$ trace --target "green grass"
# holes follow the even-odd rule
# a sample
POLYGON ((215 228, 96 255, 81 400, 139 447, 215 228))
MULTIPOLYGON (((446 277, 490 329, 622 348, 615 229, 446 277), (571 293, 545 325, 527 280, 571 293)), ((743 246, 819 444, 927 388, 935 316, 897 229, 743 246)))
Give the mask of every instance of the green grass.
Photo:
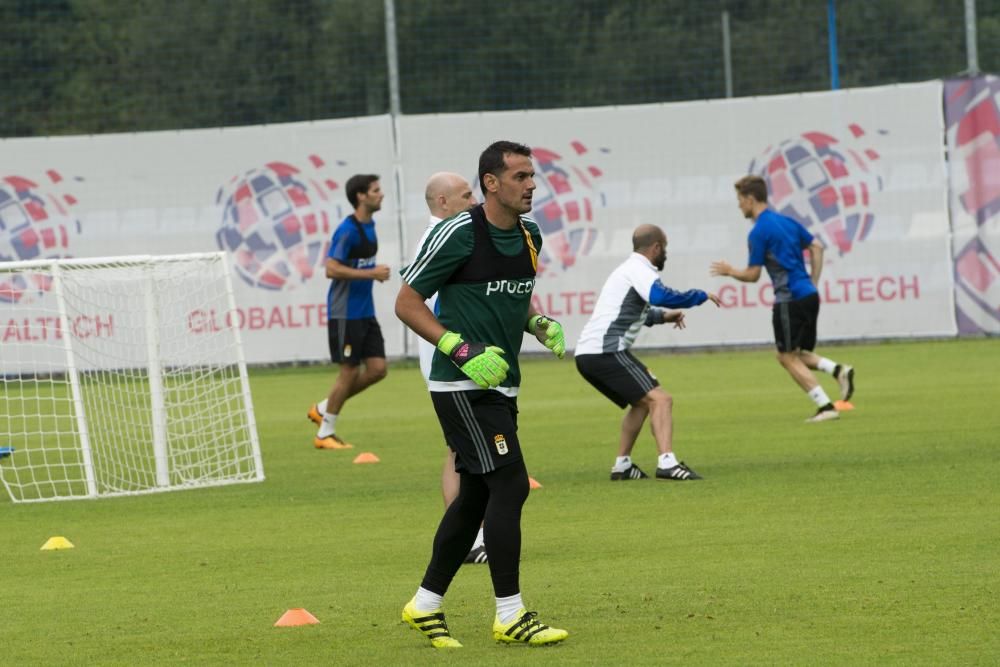
MULTIPOLYGON (((608 481, 621 413, 578 377, 571 361, 526 361, 519 422, 529 473, 545 486, 531 493, 523 518, 522 590, 529 608, 572 634, 566 644, 546 649, 496 646, 488 635, 494 604, 487 567, 463 567, 445 600, 450 626, 466 648, 442 655, 399 622, 399 611, 420 582, 442 506, 438 481, 445 448, 416 367, 394 367, 386 381, 349 402, 338 429, 359 447, 353 452, 315 451, 304 409, 329 388, 331 368, 254 371, 251 379, 267 477, 265 483, 120 499, 17 505, 0 499, 2 664, 119 665, 230 664, 305 665, 530 664, 879 665, 985 665, 1000 662, 1000 435, 1000 340, 835 346, 824 351, 857 367, 857 409, 836 423, 802 424, 812 407, 765 350, 641 355, 675 399, 675 451, 706 479, 697 483, 608 481), (280 630, 271 624, 291 607, 307 607, 322 624, 280 630), (58 552, 38 551, 47 537, 65 535, 77 548, 58 552), (374 451, 383 461, 376 465, 351 465, 357 451, 374 451)), ((648 431, 637 444, 635 460, 650 472, 656 460, 648 431)))

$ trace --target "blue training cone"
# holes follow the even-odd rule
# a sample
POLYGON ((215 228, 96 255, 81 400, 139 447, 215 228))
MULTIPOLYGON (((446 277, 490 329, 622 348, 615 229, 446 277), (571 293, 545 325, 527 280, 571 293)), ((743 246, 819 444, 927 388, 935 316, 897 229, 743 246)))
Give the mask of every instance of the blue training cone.
POLYGON ((10 455, 15 451, 15 447, 4 446, 6 447, 0 447, 0 459, 4 458, 10 455))

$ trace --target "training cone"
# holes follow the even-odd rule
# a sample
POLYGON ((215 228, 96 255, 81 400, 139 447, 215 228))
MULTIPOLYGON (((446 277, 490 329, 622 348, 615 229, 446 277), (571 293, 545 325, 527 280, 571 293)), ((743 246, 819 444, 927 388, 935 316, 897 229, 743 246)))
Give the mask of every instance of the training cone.
POLYGON ((56 550, 71 549, 75 547, 69 540, 61 536, 55 536, 48 539, 39 550, 56 550))
POLYGON ((290 627, 315 624, 320 624, 319 620, 304 608, 293 608, 288 610, 274 623, 274 627, 290 627))
POLYGON ((834 404, 835 409, 839 411, 849 411, 855 409, 852 403, 846 401, 840 400, 836 400, 834 404))
POLYGON ((362 452, 353 459, 353 463, 357 464, 368 463, 377 463, 381 460, 373 453, 369 452, 362 452))
POLYGON ((532 477, 529 476, 529 488, 532 489, 536 489, 543 488, 541 484, 536 480, 532 477))

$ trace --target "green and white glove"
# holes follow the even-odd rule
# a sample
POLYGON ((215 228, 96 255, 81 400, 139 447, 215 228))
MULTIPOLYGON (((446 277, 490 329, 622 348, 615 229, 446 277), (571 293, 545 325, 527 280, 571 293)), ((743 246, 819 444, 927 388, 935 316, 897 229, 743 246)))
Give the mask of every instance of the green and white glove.
POLYGON ((501 348, 480 343, 470 343, 463 340, 459 333, 447 331, 437 343, 437 347, 442 353, 446 354, 461 371, 483 389, 489 389, 499 386, 506 378, 509 366, 502 356, 505 352, 501 348))
POLYGON ((566 347, 563 329, 560 323, 545 316, 541 315, 535 315, 529 319, 527 330, 535 335, 538 340, 548 349, 560 359, 564 357, 566 347))

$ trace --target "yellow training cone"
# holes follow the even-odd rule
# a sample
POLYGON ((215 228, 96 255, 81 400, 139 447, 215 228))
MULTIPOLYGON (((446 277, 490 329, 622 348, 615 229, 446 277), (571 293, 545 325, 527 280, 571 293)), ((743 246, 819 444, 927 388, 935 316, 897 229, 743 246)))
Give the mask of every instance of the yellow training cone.
POLYGON ((289 627, 314 624, 320 624, 319 620, 304 608, 293 608, 288 610, 274 623, 274 627, 289 627))
POLYGON ((61 536, 55 536, 48 539, 39 550, 56 550, 71 549, 75 547, 69 540, 61 536))
POLYGON ((368 452, 362 452, 353 459, 353 463, 357 464, 366 463, 377 463, 381 461, 374 453, 368 452))

